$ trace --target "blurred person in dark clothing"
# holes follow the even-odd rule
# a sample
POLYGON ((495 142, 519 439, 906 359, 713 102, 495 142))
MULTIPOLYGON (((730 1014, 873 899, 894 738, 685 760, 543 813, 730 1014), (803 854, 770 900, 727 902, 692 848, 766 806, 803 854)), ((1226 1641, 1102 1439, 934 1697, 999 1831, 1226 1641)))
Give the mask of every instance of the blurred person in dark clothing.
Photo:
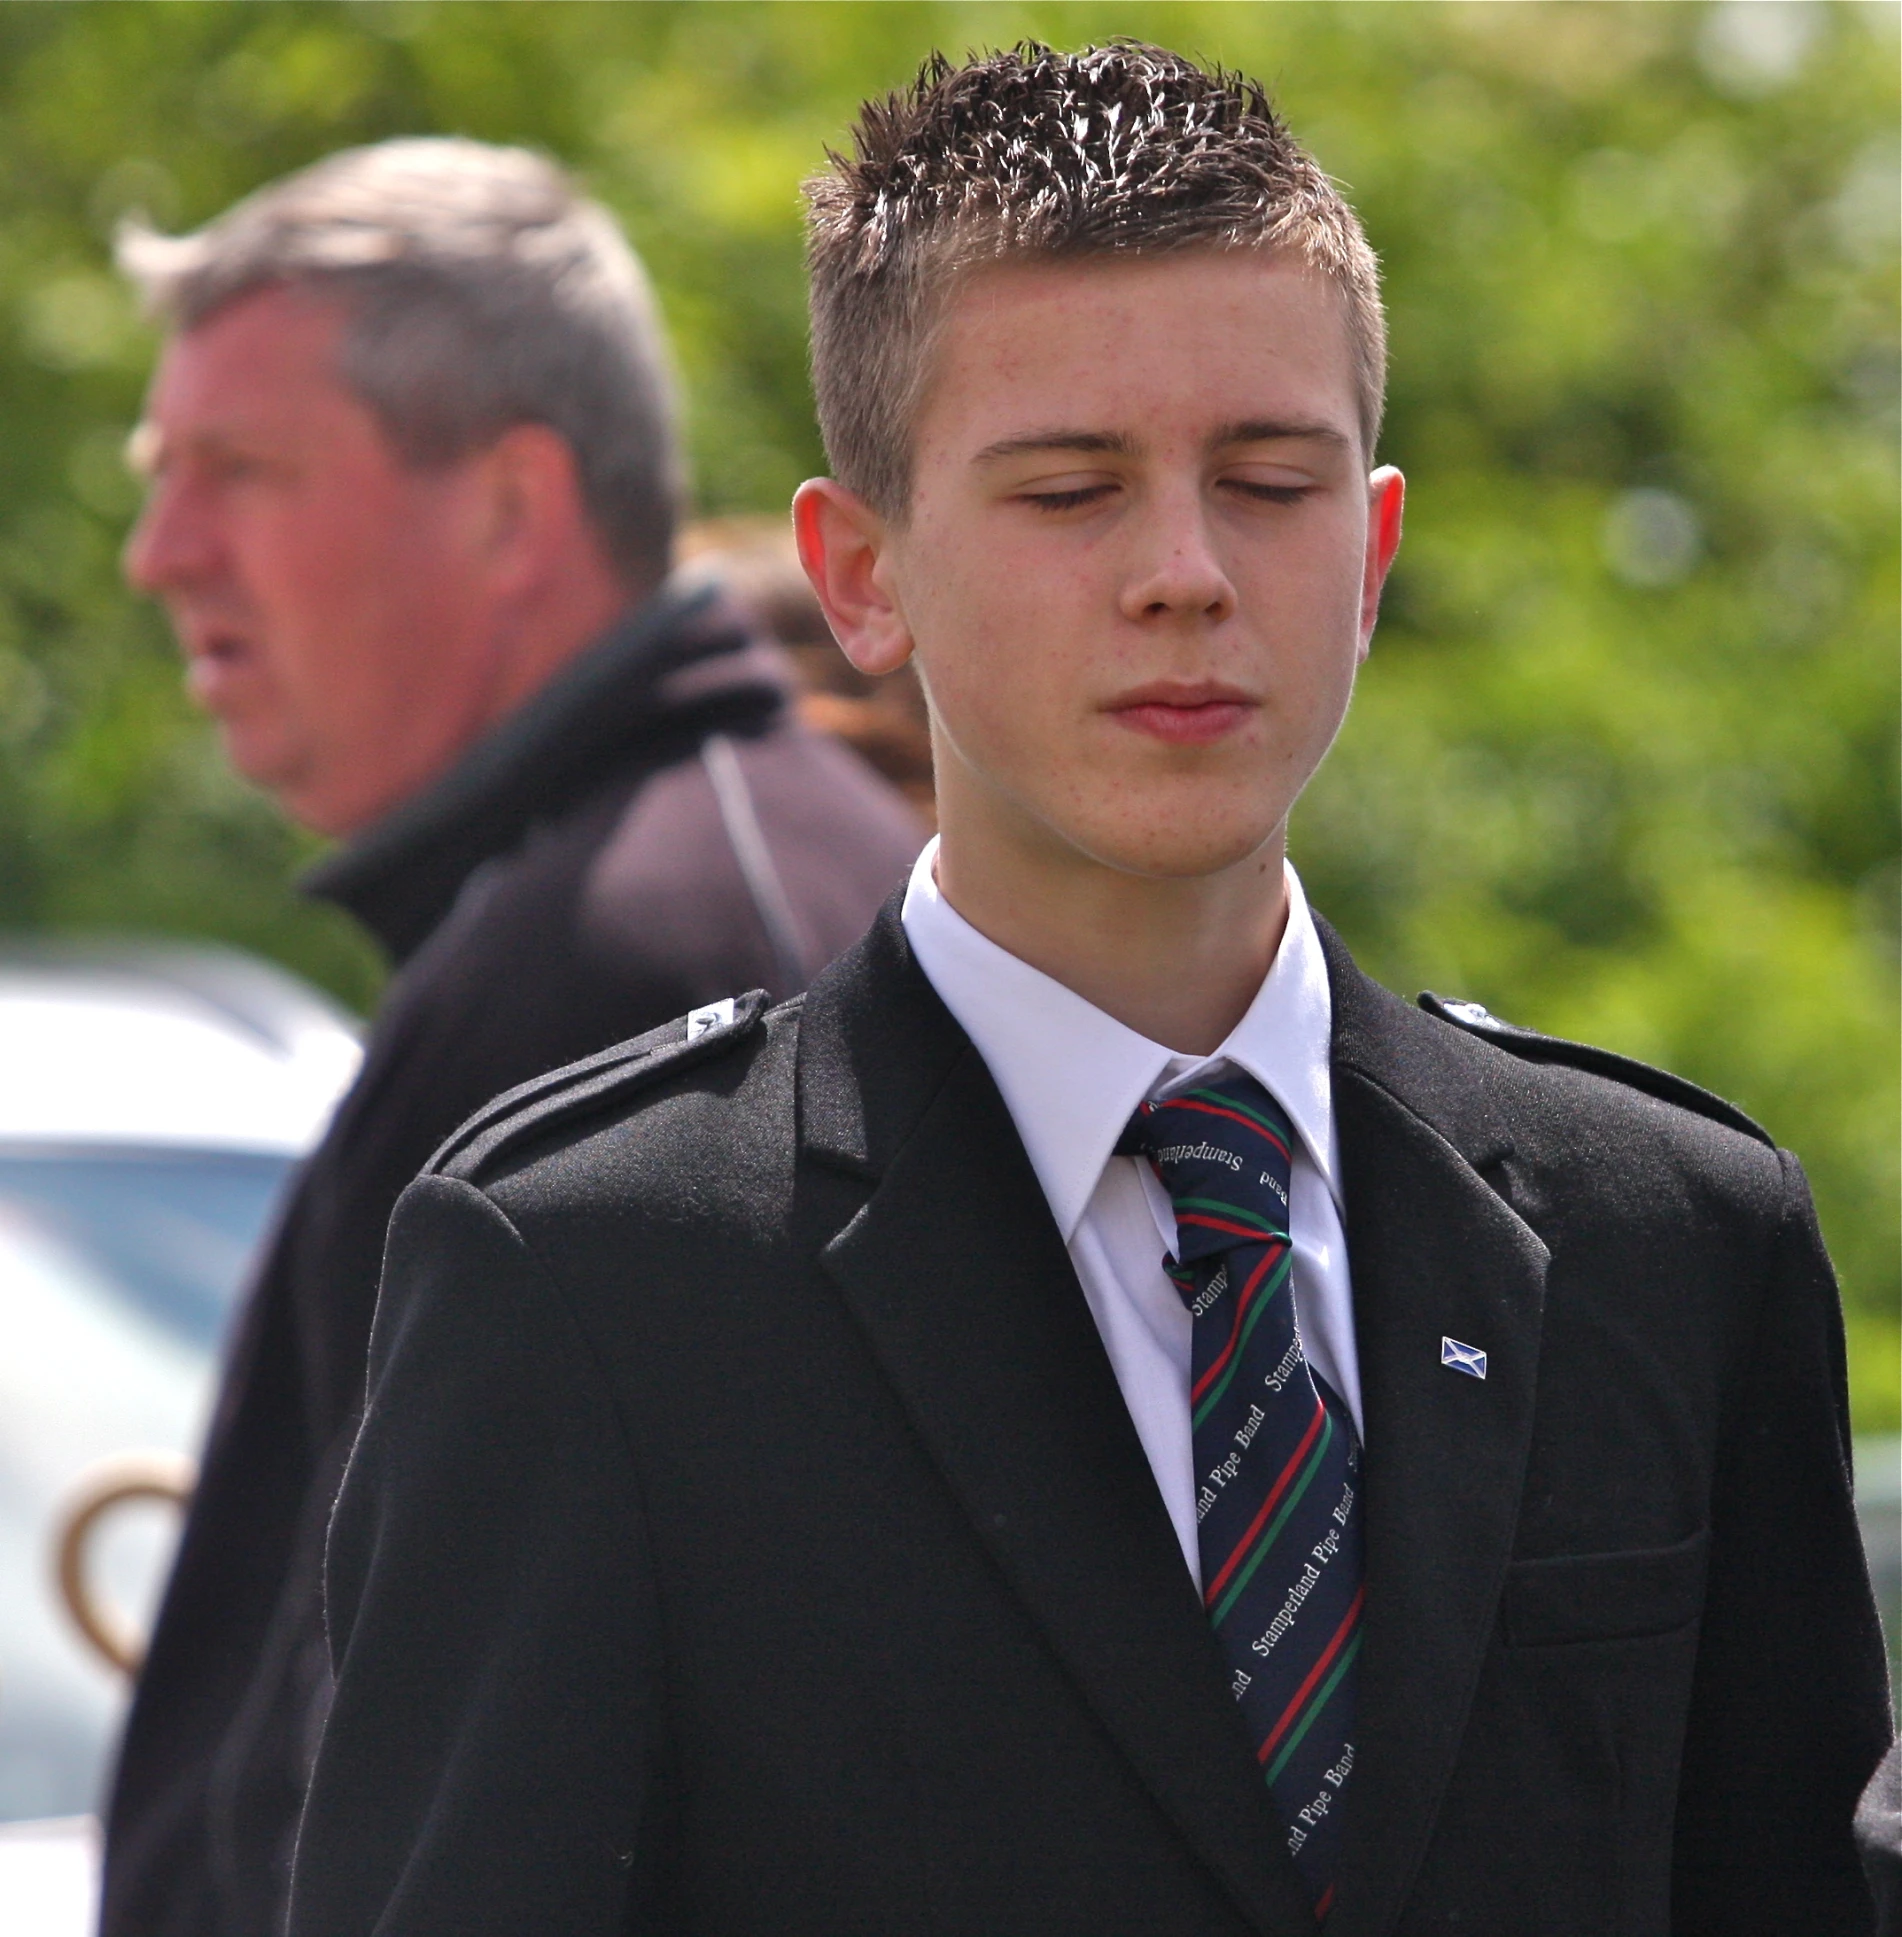
POLYGON ((712 588, 668 584, 680 476, 666 354, 645 278, 612 221, 541 157, 462 141, 410 139, 341 154, 261 191, 193 236, 121 235, 120 264, 171 331, 134 444, 150 493, 126 552, 129 576, 166 604, 186 656, 190 691, 219 721, 228 758, 300 823, 343 841, 308 883, 372 930, 396 966, 359 1078, 285 1209, 236 1328, 191 1510, 127 1728, 108 1810, 103 1937, 264 1937, 282 1925, 296 1815, 329 1693, 319 1588, 325 1523, 359 1408, 384 1232, 395 1197, 457 1123, 493 1094, 692 1009, 759 985, 783 997, 861 933, 923 839, 902 798, 844 747, 794 718, 785 663, 712 588))
POLYGON ((921 817, 935 829, 936 815, 928 710, 917 670, 909 664, 877 678, 859 671, 840 651, 799 559, 789 521, 761 516, 711 518, 686 527, 679 538, 680 575, 684 581, 719 583, 746 617, 785 650, 799 683, 798 714, 807 725, 844 740, 902 793, 921 817))

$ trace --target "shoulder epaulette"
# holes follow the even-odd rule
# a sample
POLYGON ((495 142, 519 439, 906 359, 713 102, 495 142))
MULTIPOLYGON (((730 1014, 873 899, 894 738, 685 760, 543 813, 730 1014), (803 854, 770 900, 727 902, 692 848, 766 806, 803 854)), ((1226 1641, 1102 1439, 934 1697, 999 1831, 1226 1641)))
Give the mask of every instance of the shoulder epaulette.
POLYGON ((647 1086, 730 1051, 758 1027, 769 1000, 762 989, 693 1010, 687 1016, 591 1056, 552 1071, 499 1095, 459 1126, 432 1157, 423 1174, 470 1173, 510 1145, 565 1118, 591 1109, 610 1099, 621 1100, 647 1086))
POLYGON ((1775 1141, 1761 1126, 1729 1102, 1676 1075, 1598 1047, 1544 1035, 1500 1019, 1479 1004, 1423 992, 1417 998, 1419 1007, 1436 1017, 1529 1061, 1570 1065, 1622 1083, 1665 1102, 1693 1111, 1749 1136, 1774 1149, 1775 1141))

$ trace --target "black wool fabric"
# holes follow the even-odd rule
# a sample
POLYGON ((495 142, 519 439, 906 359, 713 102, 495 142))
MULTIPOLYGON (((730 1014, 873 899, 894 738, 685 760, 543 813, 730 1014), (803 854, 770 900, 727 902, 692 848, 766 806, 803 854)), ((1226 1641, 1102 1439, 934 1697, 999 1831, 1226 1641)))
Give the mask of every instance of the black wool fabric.
MULTIPOLYGON (((909 956, 895 904, 805 998, 689 1048, 678 1025, 478 1121, 405 1196, 394 1221, 364 1421, 337 1507, 327 1574, 337 1690, 296 1857, 292 1937, 584 1937, 879 1933, 1314 1937, 1314 1913, 1230 1696, 1226 1669, 1050 1210, 990 1074, 909 956)), ((1333 1070, 1365 1420, 1366 1640, 1357 1671, 1355 1769, 1328 1937, 1869 1937, 1874 1912, 1849 1826, 1857 1795, 1890 1737, 1884 1659, 1850 1497, 1837 1295, 1796 1162, 1747 1129, 1592 1070, 1520 1056, 1379 991, 1324 928, 1334 999, 1333 1070), (1442 1363, 1445 1336, 1488 1353, 1483 1381, 1442 1363)))

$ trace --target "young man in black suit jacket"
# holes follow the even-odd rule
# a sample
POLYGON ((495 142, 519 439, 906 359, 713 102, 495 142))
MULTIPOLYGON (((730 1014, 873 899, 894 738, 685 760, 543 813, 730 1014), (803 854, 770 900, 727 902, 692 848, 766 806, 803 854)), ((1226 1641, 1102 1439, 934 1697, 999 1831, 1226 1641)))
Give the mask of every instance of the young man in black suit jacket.
POLYGON ((1744 1117, 1671 1077, 1514 1030, 1463 1004, 1405 1005, 1362 978, 1283 862, 1286 815, 1338 729, 1400 532, 1401 478, 1372 464, 1384 355, 1374 263, 1353 216, 1251 85, 1143 47, 985 56, 874 107, 813 196, 814 366, 834 480, 806 485, 794 511, 804 559, 847 654, 873 673, 916 653, 931 698, 943 836, 862 944, 793 1005, 743 997, 511 1095, 468 1123, 405 1197, 392 1230, 366 1417, 331 1533, 328 1599, 338 1690, 299 1841, 296 1937, 497 1932, 1260 1933, 1850 1937, 1871 1923, 1849 1819, 1888 1735, 1883 1660, 1851 1511, 1836 1295, 1799 1168, 1744 1117))

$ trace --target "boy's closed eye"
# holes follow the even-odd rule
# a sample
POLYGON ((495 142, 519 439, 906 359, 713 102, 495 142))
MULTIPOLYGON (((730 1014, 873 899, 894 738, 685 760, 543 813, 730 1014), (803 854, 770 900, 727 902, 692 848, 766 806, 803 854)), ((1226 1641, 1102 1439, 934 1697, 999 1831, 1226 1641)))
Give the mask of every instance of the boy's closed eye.
POLYGON ((1102 504, 1121 491, 1121 484, 1111 479, 1071 485, 1043 486, 1030 488, 1018 494, 1022 500, 1047 513, 1069 510, 1102 504))
POLYGON ((1301 503, 1313 494, 1317 487, 1309 482, 1274 482, 1244 477, 1230 477, 1220 480, 1220 489, 1251 502, 1289 506, 1301 503))
MULTIPOLYGON (((1068 485, 1029 487, 1014 495, 1047 515, 1103 504, 1123 489, 1118 481, 1106 480, 1068 485)), ((1231 476, 1218 479, 1218 490, 1252 503, 1294 506, 1306 501, 1318 488, 1313 481, 1278 481, 1246 476, 1231 476)))

